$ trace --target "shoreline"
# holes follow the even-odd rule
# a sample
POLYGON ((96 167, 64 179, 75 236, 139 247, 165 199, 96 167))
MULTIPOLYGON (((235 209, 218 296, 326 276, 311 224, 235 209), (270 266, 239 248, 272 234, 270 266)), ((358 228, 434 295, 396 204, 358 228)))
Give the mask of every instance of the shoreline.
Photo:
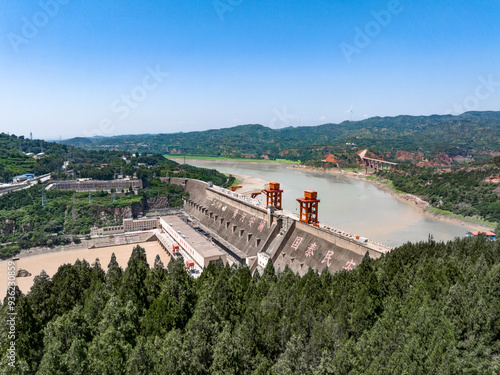
POLYGON ((426 201, 415 195, 406 193, 399 193, 386 184, 388 180, 373 180, 365 177, 366 175, 357 173, 350 171, 345 171, 343 172, 339 169, 331 169, 327 170, 322 168, 309 167, 302 165, 299 166, 289 166, 290 169, 299 169, 305 171, 335 175, 340 175, 355 179, 366 181, 374 184, 390 194, 395 198, 409 205, 418 209, 422 213, 430 217, 440 220, 472 228, 479 231, 492 231, 494 228, 477 223, 471 222, 448 216, 434 213, 427 210, 431 205, 426 201))
POLYGON ((271 181, 264 179, 251 176, 231 173, 232 176, 239 180, 242 187, 236 190, 235 192, 241 194, 245 195, 249 195, 254 192, 260 191, 269 187, 269 184, 271 181))
MULTIPOLYGON (((249 160, 245 159, 236 159, 232 160, 228 159, 210 159, 190 158, 186 157, 186 161, 192 161, 211 162, 222 163, 220 164, 237 162, 237 163, 260 164, 271 164, 288 165, 290 166, 294 165, 299 166, 300 164, 277 161, 256 160, 254 159, 249 160)), ((171 161, 181 162, 185 161, 183 157, 176 157, 170 158, 172 157, 163 156, 171 161)))

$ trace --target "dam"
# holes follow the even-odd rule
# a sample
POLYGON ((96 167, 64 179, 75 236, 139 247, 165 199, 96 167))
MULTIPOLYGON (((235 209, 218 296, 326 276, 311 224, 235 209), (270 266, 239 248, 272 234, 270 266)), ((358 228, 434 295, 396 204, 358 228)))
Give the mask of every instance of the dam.
MULTIPOLYGON (((229 257, 248 266, 252 272, 263 269, 270 259, 277 270, 283 270, 287 266, 294 272, 304 275, 310 267, 320 272, 325 268, 333 273, 343 270, 350 270, 360 263, 366 253, 371 258, 378 258, 391 249, 390 247, 355 236, 324 224, 317 220, 317 212, 313 207, 311 218, 305 219, 285 210, 276 209, 272 206, 267 207, 256 200, 206 182, 182 178, 167 178, 165 182, 182 186, 189 194, 189 198, 184 198, 184 210, 189 216, 188 221, 192 227, 199 228, 210 235, 212 242, 227 253, 229 257)), ((296 199, 305 202, 304 206, 310 207, 308 191, 305 197, 296 199)))

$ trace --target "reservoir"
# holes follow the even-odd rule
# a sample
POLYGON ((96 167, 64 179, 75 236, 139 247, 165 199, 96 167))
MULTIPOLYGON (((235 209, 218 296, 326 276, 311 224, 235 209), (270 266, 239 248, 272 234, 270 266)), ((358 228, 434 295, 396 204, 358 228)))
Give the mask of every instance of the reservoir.
MULTIPOLYGON (((437 219, 424 214, 417 208, 392 196, 389 192, 365 180, 318 172, 314 172, 291 168, 289 164, 229 161, 199 160, 189 159, 187 163, 195 166, 218 170, 225 173, 231 173, 256 177, 280 183, 283 190, 283 208, 294 213, 298 214, 298 204, 295 199, 303 197, 304 190, 317 190, 320 201, 318 212, 319 221, 352 233, 392 246, 397 246, 409 241, 411 242, 426 241, 431 234, 436 240, 447 241, 457 237, 464 237, 466 232, 474 228, 437 219)), ((258 197, 263 201, 263 194, 258 197)), ((176 159, 181 163, 182 159, 176 159)))

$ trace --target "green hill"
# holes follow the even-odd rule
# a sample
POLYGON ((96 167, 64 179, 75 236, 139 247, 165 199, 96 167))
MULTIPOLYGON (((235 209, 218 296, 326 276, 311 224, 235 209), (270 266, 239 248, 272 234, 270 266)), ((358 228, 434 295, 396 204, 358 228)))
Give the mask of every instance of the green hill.
POLYGON ((223 157, 284 159, 305 161, 322 159, 327 152, 352 155, 354 151, 369 148, 373 153, 383 155, 389 160, 396 160, 397 151, 421 152, 424 158, 433 159, 438 158, 442 155, 470 157, 476 160, 484 160, 492 156, 493 152, 500 152, 500 112, 470 112, 457 116, 446 115, 420 116, 375 117, 361 121, 305 127, 273 129, 258 125, 243 125, 230 128, 185 133, 86 138, 75 138, 64 141, 64 143, 91 149, 124 150, 130 152, 147 150, 170 155, 216 156, 223 157), (345 144, 355 143, 355 146, 345 144))
POLYGON ((406 165, 400 165, 392 171, 381 171, 377 175, 390 179, 397 190, 419 196, 428 202, 435 208, 466 217, 474 217, 492 222, 500 223, 500 156, 481 162, 473 162, 466 165, 447 168, 425 167, 418 167, 412 164, 406 165))

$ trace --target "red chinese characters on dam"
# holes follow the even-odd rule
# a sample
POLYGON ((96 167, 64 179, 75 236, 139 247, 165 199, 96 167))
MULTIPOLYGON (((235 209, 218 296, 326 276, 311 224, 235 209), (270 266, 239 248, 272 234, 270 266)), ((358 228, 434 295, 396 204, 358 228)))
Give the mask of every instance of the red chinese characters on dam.
POLYGON ((315 251, 317 246, 316 241, 309 246, 305 252, 305 256, 308 257, 312 257, 314 255, 314 251, 315 251))
POLYGON ((327 267, 330 267, 331 259, 331 258, 334 254, 334 251, 328 251, 327 255, 325 257, 322 261, 321 263, 325 263, 325 262, 327 263, 327 267))
POLYGON ((265 222, 266 221, 262 220, 261 221, 257 229, 258 229, 259 232, 262 232, 265 226, 265 222))
POLYGON ((253 225, 255 221, 255 217, 253 216, 252 216, 248 224, 250 228, 251 226, 252 228, 252 224, 253 225))
POLYGON ((346 265, 342 268, 349 271, 351 271, 356 265, 356 263, 351 259, 350 261, 346 262, 346 265))
POLYGON ((291 247, 296 250, 297 250, 301 243, 302 243, 303 239, 302 237, 296 237, 296 238, 292 244, 291 247))

